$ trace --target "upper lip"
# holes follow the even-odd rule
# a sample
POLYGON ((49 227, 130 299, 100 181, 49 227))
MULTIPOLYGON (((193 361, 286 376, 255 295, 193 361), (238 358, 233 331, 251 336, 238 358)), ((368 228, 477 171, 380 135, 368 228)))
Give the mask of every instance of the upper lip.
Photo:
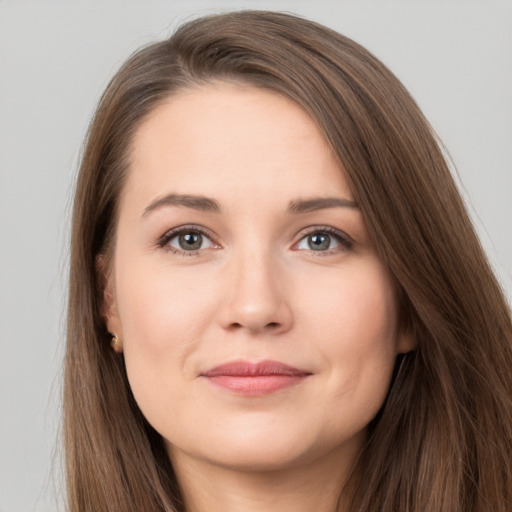
POLYGON ((242 360, 238 360, 219 365, 211 368, 201 373, 202 376, 211 377, 221 376, 250 377, 279 375, 284 376, 301 376, 310 375, 311 373, 277 361, 267 360, 254 363, 242 360))

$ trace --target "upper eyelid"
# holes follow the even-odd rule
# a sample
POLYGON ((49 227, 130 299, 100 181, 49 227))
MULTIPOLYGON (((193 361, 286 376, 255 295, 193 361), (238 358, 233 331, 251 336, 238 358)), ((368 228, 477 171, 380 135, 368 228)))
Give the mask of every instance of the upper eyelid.
POLYGON ((355 242, 353 238, 344 231, 330 226, 324 225, 314 225, 303 229, 297 233, 296 237, 300 240, 306 236, 312 233, 317 232, 323 232, 327 233, 331 235, 335 235, 339 237, 347 242, 354 244, 355 242))
POLYGON ((215 235, 208 229, 198 225, 190 224, 187 224, 179 226, 170 229, 163 234, 158 240, 159 244, 162 245, 166 243, 173 238, 178 235, 182 232, 190 231, 194 231, 199 233, 209 238, 213 242, 221 245, 216 239, 215 235))

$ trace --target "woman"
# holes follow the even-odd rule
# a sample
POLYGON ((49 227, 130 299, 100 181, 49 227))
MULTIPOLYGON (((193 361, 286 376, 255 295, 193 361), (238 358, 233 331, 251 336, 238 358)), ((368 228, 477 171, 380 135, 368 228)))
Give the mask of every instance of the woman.
POLYGON ((199 19, 180 28, 170 39, 141 50, 125 64, 107 88, 90 129, 78 180, 74 209, 65 392, 65 434, 70 511, 148 511, 257 510, 506 512, 512 504, 512 330, 510 313, 475 234, 431 128, 403 86, 380 62, 354 42, 317 24, 288 15, 264 12, 240 12, 199 19))

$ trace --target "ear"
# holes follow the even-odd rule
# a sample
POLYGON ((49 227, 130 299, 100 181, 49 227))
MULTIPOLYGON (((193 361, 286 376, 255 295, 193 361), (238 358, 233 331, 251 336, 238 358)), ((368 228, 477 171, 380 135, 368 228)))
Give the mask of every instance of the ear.
POLYGON ((397 354, 405 354, 414 350, 417 348, 417 337, 414 318, 410 311, 410 308, 402 308, 399 318, 397 344, 397 354))
POLYGON ((402 290, 398 292, 398 331, 396 347, 397 354, 406 354, 417 349, 418 339, 416 325, 416 316, 413 311, 413 307, 410 300, 406 299, 405 291, 402 290))
POLYGON ((117 306, 115 288, 114 274, 104 255, 98 255, 96 258, 96 269, 98 280, 98 287, 101 294, 101 314, 104 322, 109 333, 122 339, 122 329, 117 306))
POLYGON ((405 354, 414 350, 417 348, 417 342, 416 337, 413 330, 410 326, 402 326, 398 334, 397 345, 396 349, 398 354, 405 354))

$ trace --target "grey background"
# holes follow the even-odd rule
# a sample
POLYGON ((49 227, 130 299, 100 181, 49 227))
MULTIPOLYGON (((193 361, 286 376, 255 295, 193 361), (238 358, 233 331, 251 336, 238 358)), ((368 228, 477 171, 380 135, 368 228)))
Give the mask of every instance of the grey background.
POLYGON ((184 1, 126 0, 52 1, 0 0, 0 391, 0 512, 60 510, 61 479, 59 438, 61 361, 63 350, 68 231, 71 192, 83 137, 96 103, 109 78, 130 53, 143 44, 167 36, 176 25, 198 15, 238 8, 285 10, 301 14, 332 27, 362 43, 386 63, 408 87, 447 146, 463 183, 463 192, 489 255, 510 300, 512 293, 512 177, 512 4, 511 0, 293 1, 184 1))

